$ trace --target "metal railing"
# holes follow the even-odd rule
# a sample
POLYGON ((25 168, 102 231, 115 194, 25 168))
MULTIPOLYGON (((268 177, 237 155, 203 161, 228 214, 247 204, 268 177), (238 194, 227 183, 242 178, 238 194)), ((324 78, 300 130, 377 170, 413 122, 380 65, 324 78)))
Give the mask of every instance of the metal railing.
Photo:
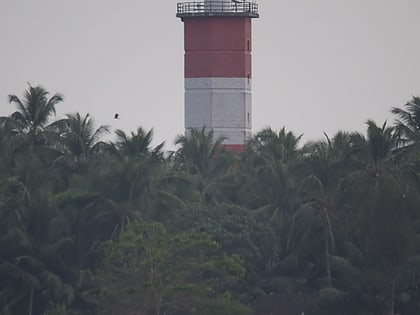
POLYGON ((177 17, 197 16, 214 15, 227 15, 229 16, 234 15, 255 17, 259 17, 258 10, 258 4, 254 2, 240 2, 212 1, 210 2, 185 2, 177 4, 177 17))

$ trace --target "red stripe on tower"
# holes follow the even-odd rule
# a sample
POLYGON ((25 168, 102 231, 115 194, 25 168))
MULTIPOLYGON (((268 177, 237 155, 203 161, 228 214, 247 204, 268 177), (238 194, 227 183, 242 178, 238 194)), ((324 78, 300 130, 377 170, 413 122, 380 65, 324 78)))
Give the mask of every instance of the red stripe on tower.
POLYGON ((205 127, 214 132, 215 137, 221 136, 227 139, 223 143, 227 149, 237 152, 243 151, 245 147, 245 141, 250 134, 252 117, 251 105, 251 18, 259 17, 257 4, 253 2, 225 0, 219 1, 205 0, 201 2, 190 2, 178 3, 176 16, 181 18, 184 23, 185 75, 185 129, 187 136, 192 129, 205 127))

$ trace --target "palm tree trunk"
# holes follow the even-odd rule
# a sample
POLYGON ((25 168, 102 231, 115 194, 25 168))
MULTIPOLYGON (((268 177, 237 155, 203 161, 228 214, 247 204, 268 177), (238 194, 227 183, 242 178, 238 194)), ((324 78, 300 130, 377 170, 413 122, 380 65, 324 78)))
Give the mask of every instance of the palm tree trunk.
POLYGON ((330 259, 328 235, 328 233, 325 229, 324 237, 325 253, 325 257, 326 264, 325 266, 326 268, 327 284, 330 289, 332 286, 331 266, 330 259))
POLYGON ((393 279, 388 293, 386 299, 386 306, 384 315, 394 315, 395 299, 395 279, 393 279))
POLYGON ((29 305, 28 315, 32 315, 33 305, 34 288, 35 287, 32 287, 30 292, 29 305))
POLYGON ((328 208, 324 207, 323 206, 322 211, 323 215, 327 224, 327 228, 324 227, 324 237, 325 253, 326 269, 327 283, 329 288, 333 287, 332 286, 331 264, 330 259, 330 247, 329 249, 330 244, 329 244, 331 241, 332 252, 336 251, 335 250, 335 242, 331 223, 328 212, 328 208))

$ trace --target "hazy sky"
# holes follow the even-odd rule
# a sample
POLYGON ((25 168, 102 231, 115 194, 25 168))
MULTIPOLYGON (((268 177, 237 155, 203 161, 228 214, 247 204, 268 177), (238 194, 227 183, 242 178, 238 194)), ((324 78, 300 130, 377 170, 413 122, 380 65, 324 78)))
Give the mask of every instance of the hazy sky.
MULTIPOLYGON (((91 113, 98 125, 105 124, 128 131, 134 131, 140 126, 155 129, 155 143, 166 141, 166 148, 172 148, 175 137, 184 131, 183 94, 183 23, 175 17, 177 0, 0 0, 0 115, 8 115, 16 109, 6 101, 9 94, 23 95, 29 81, 34 86, 40 84, 52 93, 63 93, 66 101, 57 107, 59 117, 66 113, 91 113), (115 112, 120 113, 120 120, 112 119, 115 112)), ((253 132, 269 126, 277 130, 284 126, 297 134, 304 133, 304 141, 321 138, 324 131, 331 136, 338 130, 365 132, 365 119, 372 118, 380 125, 386 120, 393 122, 389 111, 392 106, 401 106, 413 96, 420 96, 420 0, 259 0, 260 18, 253 20, 253 132)))

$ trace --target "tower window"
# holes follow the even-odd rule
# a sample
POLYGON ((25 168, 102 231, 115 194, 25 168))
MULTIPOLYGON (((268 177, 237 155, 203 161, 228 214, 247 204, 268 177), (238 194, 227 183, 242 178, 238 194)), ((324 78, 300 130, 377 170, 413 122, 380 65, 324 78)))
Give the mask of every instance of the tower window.
POLYGON ((247 39, 247 51, 248 51, 252 50, 250 48, 250 41, 251 40, 247 39))

